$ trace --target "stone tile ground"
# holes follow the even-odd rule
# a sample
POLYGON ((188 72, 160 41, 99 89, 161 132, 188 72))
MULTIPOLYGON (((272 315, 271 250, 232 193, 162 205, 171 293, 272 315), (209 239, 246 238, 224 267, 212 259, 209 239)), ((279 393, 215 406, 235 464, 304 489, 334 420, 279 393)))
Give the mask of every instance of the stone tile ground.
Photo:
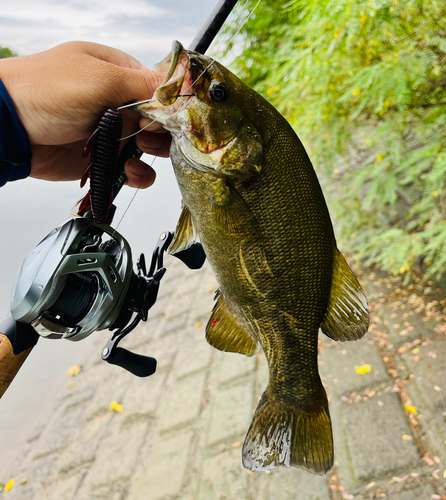
POLYGON ((420 291, 398 296, 398 284, 366 275, 366 288, 372 307, 372 329, 365 338, 355 343, 336 343, 323 337, 320 344, 320 372, 329 396, 335 443, 335 468, 326 476, 314 476, 302 470, 286 469, 254 474, 244 470, 241 460, 241 447, 258 400, 268 381, 266 361, 261 353, 253 358, 219 352, 211 348, 204 339, 204 329, 211 310, 216 285, 208 267, 198 271, 188 271, 174 258, 166 258, 168 272, 161 286, 160 296, 147 322, 125 340, 124 346, 139 353, 157 357, 158 371, 148 379, 138 379, 125 371, 100 361, 100 352, 107 334, 99 334, 94 346, 79 362, 84 368, 54 401, 50 419, 38 425, 19 458, 0 474, 3 484, 13 478, 16 484, 9 490, 0 492, 0 499, 41 500, 61 499, 66 500, 359 500, 386 498, 393 500, 445 499, 446 435, 446 338, 442 329, 442 298, 429 298, 427 309, 417 302, 420 291), (122 404, 123 412, 109 411, 112 400, 122 404), (358 375, 358 367, 370 366, 370 371, 358 375))

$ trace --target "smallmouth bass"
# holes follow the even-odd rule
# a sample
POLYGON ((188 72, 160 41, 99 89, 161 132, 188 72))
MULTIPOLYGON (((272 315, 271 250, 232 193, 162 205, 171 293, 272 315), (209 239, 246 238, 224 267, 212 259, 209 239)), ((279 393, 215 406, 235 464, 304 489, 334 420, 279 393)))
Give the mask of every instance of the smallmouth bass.
POLYGON ((333 439, 327 397, 319 376, 317 362, 319 328, 334 340, 357 340, 366 333, 369 323, 368 304, 361 287, 337 247, 331 221, 319 182, 304 148, 292 128, 276 109, 224 67, 210 58, 184 49, 179 42, 174 42, 171 54, 156 67, 166 78, 155 93, 156 102, 141 104, 134 109, 142 115, 161 123, 172 135, 171 159, 183 199, 182 213, 169 252, 173 253, 188 248, 199 236, 219 286, 214 308, 206 329, 206 340, 217 349, 253 356, 260 344, 268 361, 269 383, 259 402, 243 446, 242 457, 244 467, 254 471, 268 470, 278 466, 302 467, 319 474, 327 472, 333 466, 333 439))

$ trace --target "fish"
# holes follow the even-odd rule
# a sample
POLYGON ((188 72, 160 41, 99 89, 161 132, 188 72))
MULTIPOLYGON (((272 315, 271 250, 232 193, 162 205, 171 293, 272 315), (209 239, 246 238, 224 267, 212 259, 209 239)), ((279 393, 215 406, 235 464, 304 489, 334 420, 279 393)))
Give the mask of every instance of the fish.
POLYGON ((337 247, 331 220, 321 187, 311 162, 300 140, 285 118, 260 95, 214 59, 183 48, 180 42, 174 41, 171 53, 154 68, 165 75, 163 82, 156 90, 153 101, 136 105, 135 110, 142 116, 160 122, 172 137, 170 156, 182 197, 182 210, 169 252, 175 253, 187 248, 199 238, 218 284, 214 308, 206 329, 206 339, 216 349, 253 356, 262 348, 269 367, 269 381, 256 409, 242 449, 243 467, 253 471, 264 471, 279 467, 299 467, 317 474, 324 474, 332 468, 334 458, 332 429, 326 392, 318 372, 318 329, 331 339, 345 341, 360 339, 368 331, 369 317, 367 299, 356 277, 337 247))

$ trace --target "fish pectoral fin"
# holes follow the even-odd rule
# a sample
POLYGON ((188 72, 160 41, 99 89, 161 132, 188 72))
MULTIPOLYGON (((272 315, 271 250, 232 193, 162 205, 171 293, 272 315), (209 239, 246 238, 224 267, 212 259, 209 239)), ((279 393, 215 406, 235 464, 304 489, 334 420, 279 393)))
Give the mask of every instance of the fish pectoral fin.
POLYGON ((245 201, 235 188, 223 179, 218 179, 214 187, 215 195, 210 200, 212 205, 213 215, 216 222, 216 228, 229 236, 236 236, 241 237, 245 240, 249 240, 256 238, 260 235, 260 230, 259 225, 253 213, 245 201))
POLYGON ((335 247, 335 251, 332 284, 327 314, 321 326, 322 332, 326 335, 334 340, 341 341, 358 340, 367 332, 369 325, 369 312, 367 300, 363 290, 356 277, 350 268, 339 250, 335 247))
POLYGON ((168 249, 168 254, 174 254, 181 251, 188 249, 197 239, 197 234, 193 222, 191 214, 188 208, 184 205, 177 225, 173 239, 168 249))
POLYGON ((244 467, 253 471, 264 471, 280 467, 300 467, 317 474, 323 474, 329 471, 333 465, 333 439, 327 399, 324 393, 322 399, 311 404, 300 405, 275 399, 268 395, 268 388, 263 394, 255 413, 254 417, 243 446, 242 457, 244 467))
POLYGON ((206 327, 206 339, 210 345, 222 351, 239 353, 250 357, 257 353, 258 347, 257 341, 242 327, 234 316, 228 309, 223 297, 218 289, 215 296, 217 301, 214 306, 211 317, 206 327))

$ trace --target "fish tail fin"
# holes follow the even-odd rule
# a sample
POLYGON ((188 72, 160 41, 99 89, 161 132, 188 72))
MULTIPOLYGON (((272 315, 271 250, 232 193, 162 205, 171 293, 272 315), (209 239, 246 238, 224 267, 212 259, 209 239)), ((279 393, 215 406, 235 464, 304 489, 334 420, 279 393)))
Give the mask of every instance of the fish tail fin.
POLYGON ((252 423, 245 440, 242 453, 244 467, 253 471, 263 471, 272 469, 279 466, 286 467, 301 467, 317 474, 324 474, 333 467, 333 443, 331 423, 325 391, 322 399, 310 404, 292 404, 277 400, 269 396, 267 390, 263 395, 256 410, 252 423))

